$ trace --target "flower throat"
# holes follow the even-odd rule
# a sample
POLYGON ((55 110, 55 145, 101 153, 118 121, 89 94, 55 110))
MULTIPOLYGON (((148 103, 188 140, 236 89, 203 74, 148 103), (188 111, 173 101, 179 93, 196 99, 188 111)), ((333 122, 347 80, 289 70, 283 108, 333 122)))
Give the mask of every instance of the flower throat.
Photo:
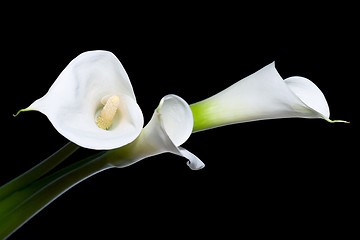
POLYGON ((102 129, 107 130, 111 127, 112 124, 116 113, 120 105, 120 100, 118 96, 114 95, 112 96, 108 96, 104 97, 101 101, 104 106, 99 115, 97 116, 96 121, 97 126, 102 129))

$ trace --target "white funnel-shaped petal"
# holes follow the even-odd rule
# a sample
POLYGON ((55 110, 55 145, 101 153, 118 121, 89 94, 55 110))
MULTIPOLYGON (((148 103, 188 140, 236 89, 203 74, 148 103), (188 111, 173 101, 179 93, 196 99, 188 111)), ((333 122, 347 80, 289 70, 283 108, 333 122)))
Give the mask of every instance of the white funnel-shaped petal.
POLYGON ((188 104, 181 98, 175 95, 167 95, 161 100, 159 105, 148 124, 145 127, 137 139, 131 143, 119 149, 110 151, 108 155, 112 164, 118 167, 125 167, 135 163, 145 158, 163 153, 168 152, 187 158, 189 167, 194 170, 200 169, 205 166, 203 162, 193 154, 183 148, 179 147, 190 137, 193 127, 193 119, 191 110, 188 104))
POLYGON ((71 141, 82 147, 93 149, 112 149, 120 147, 132 141, 138 136, 142 129, 143 125, 143 115, 136 101, 132 86, 125 70, 120 62, 111 52, 103 51, 90 51, 81 54, 69 63, 69 65, 64 69, 46 94, 41 98, 37 100, 26 109, 20 111, 25 111, 36 110, 45 114, 58 132, 71 141), (96 118, 104 107, 102 100, 108 96, 115 96, 118 102, 116 106, 117 109, 113 109, 111 121, 108 125, 112 126, 106 130, 102 129, 96 124, 96 118))
POLYGON ((292 118, 296 117, 305 118, 323 118, 331 122, 337 122, 329 120, 329 107, 323 94, 317 86, 308 79, 301 77, 293 77, 283 80, 277 71, 273 62, 251 75, 241 80, 219 93, 209 98, 197 103, 191 105, 194 117, 194 131, 202 130, 225 125, 237 123, 268 119, 287 118, 292 118))

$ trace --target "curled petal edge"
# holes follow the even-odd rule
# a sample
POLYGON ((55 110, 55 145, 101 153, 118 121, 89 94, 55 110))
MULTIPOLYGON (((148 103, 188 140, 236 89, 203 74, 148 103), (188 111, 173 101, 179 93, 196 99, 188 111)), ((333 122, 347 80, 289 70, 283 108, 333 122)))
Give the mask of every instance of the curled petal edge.
POLYGON ((150 121, 144 128, 136 140, 121 148, 109 151, 108 154, 111 164, 116 167, 122 168, 133 164, 145 158, 167 152, 181 156, 189 160, 187 164, 192 170, 197 170, 202 169, 205 165, 199 158, 187 150, 179 146, 180 144, 185 142, 191 134, 193 126, 193 121, 191 111, 189 105, 181 98, 175 95, 167 95, 160 101, 160 105, 155 111, 150 121), (175 123, 172 121, 179 121, 175 123), (178 123, 184 123, 181 125, 178 123))

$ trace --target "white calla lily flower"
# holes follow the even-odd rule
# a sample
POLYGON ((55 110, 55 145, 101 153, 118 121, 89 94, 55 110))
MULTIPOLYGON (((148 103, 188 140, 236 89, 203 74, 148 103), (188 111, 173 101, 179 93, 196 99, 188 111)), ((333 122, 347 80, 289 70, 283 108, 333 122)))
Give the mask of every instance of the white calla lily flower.
POLYGON ((207 99, 191 105, 194 117, 194 131, 202 130, 230 124, 267 119, 290 118, 300 117, 301 118, 322 118, 330 122, 345 122, 347 121, 337 120, 333 121, 329 119, 330 111, 326 100, 320 89, 313 83, 309 80, 303 77, 291 77, 284 80, 277 71, 273 62, 251 75, 241 80, 217 94, 207 99))
POLYGON ((39 111, 46 115, 57 131, 65 137, 80 146, 87 148, 101 150, 113 149, 126 145, 135 139, 140 134, 144 122, 142 112, 136 101, 132 86, 126 72, 119 60, 110 51, 94 51, 84 52, 70 62, 68 66, 64 69, 48 91, 44 96, 33 103, 27 108, 19 111, 29 111, 34 110, 39 111))
POLYGON ((112 150, 107 152, 107 156, 110 160, 111 164, 117 167, 126 167, 148 157, 168 152, 184 157, 188 159, 188 166, 193 170, 197 170, 202 168, 205 166, 203 162, 193 154, 180 146, 190 137, 193 127, 193 118, 191 110, 188 104, 181 98, 175 95, 166 95, 160 102, 151 119, 136 140, 121 148, 112 150))

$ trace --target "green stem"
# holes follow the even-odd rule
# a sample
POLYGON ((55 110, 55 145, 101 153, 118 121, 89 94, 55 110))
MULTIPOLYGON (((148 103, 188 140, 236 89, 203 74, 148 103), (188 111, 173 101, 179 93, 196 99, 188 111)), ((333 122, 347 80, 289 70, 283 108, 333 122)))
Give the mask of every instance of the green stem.
POLYGON ((66 159, 72 154, 80 147, 75 144, 70 142, 64 146, 52 155, 34 167, 18 177, 6 184, 0 187, 0 200, 3 199, 15 191, 38 179, 50 171, 66 159))
POLYGON ((204 100, 190 105, 191 110, 192 110, 194 121, 193 132, 201 131, 222 125, 221 119, 220 118, 219 113, 217 113, 218 109, 217 109, 215 104, 214 104, 209 100, 204 100))
POLYGON ((73 164, 48 176, 42 178, 13 193, 6 198, 0 201, 0 210, 4 209, 0 214, 0 239, 4 239, 25 223, 38 212, 49 204, 63 193, 78 183, 99 172, 112 167, 108 162, 107 155, 102 152, 100 153, 73 164))

